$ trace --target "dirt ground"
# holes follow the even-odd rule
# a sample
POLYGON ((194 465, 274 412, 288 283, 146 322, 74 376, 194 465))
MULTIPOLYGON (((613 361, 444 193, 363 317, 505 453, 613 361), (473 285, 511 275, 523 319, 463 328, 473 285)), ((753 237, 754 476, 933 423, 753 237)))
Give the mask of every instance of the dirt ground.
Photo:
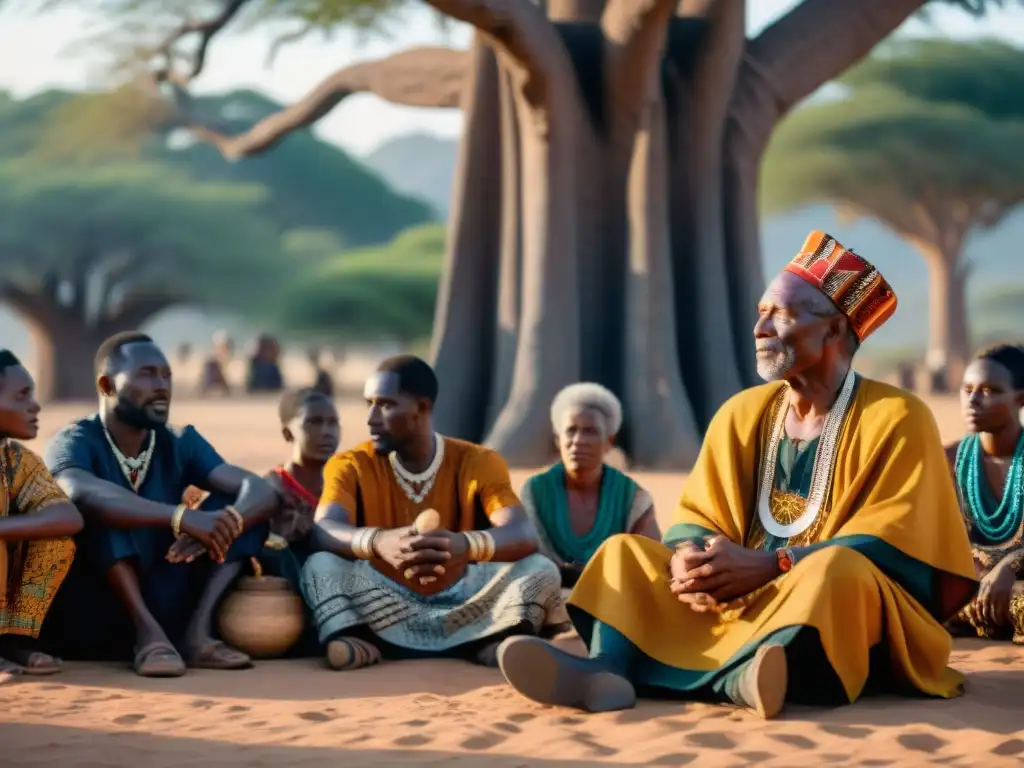
MULTIPOLYGON (((142 680, 118 665, 72 664, 60 676, 0 686, 0 766, 76 765, 98 768, 196 766, 273 766, 303 768, 318 766, 435 764, 495 766, 692 765, 1014 765, 1024 765, 1024 648, 978 641, 957 641, 952 664, 969 675, 969 695, 954 701, 875 699, 831 711, 795 709, 769 724, 732 709, 671 702, 643 702, 633 711, 591 717, 532 705, 503 684, 498 672, 452 661, 396 662, 353 673, 331 673, 312 660, 263 662, 248 672, 194 672, 179 680, 142 680)), ((195 424, 229 460, 261 472, 286 457, 272 399, 174 403, 174 422, 195 424)), ((669 521, 684 475, 640 473, 636 478, 653 493, 662 523, 669 521)), ((47 409, 38 449, 63 422, 89 411, 91 404, 47 409)), ((345 446, 365 438, 362 407, 354 401, 342 405, 345 446)), ((932 402, 945 440, 954 439, 960 430, 955 401, 932 402)), ((529 473, 515 472, 517 483, 529 473)))

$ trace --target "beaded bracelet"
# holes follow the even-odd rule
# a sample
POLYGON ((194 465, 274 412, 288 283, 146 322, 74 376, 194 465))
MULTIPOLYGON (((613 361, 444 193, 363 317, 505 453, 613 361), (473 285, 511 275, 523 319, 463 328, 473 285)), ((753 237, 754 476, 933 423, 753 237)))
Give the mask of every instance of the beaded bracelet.
POLYGON ((183 517, 188 508, 187 504, 179 504, 176 507, 172 516, 170 525, 171 525, 173 535, 177 538, 181 535, 181 530, 180 530, 183 517))
POLYGON ((488 562, 494 557, 496 550, 496 545, 493 537, 488 531, 468 531, 463 534, 467 538, 469 549, 468 554, 470 561, 481 562, 488 562))
POLYGON ((369 560, 374 557, 373 545, 375 540, 381 529, 378 527, 364 527, 357 530, 352 537, 350 546, 354 557, 358 559, 369 560))

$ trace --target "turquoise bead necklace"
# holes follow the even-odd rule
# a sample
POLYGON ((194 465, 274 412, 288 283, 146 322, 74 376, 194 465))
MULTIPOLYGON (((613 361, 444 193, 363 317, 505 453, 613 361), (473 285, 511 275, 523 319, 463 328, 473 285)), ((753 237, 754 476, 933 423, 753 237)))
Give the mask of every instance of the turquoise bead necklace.
POLYGON ((993 511, 987 503, 982 483, 986 482, 983 459, 983 451, 979 435, 972 434, 965 437, 958 448, 955 465, 957 482, 961 496, 965 501, 975 530, 986 544, 1001 544, 1016 533, 1024 521, 1024 447, 1024 431, 1018 440, 1007 476, 1001 500, 993 511))

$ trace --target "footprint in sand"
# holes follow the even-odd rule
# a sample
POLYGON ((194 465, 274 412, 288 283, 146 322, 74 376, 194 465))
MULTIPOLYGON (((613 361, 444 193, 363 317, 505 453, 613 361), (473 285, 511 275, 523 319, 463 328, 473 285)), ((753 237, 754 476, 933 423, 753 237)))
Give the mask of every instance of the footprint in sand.
POLYGON ((521 728, 513 723, 507 722, 500 722, 493 724, 494 728, 510 734, 517 734, 522 732, 521 728))
POLYGON ((67 686, 59 684, 46 684, 38 686, 38 690, 43 691, 56 691, 65 690, 67 686))
POLYGON ((400 747, 421 747, 431 743, 433 739, 422 734, 412 734, 392 740, 393 745, 400 747))
POLYGON ((697 747, 722 750, 730 750, 737 746, 736 742, 726 734, 717 732, 709 732, 705 733, 696 733, 687 735, 685 739, 697 747))
POLYGON ((1020 739, 1011 739, 998 745, 990 751, 994 754, 1004 756, 1016 755, 1024 752, 1024 742, 1020 739))
POLYGON ((947 741, 931 734, 921 733, 916 733, 899 735, 896 740, 908 750, 923 752, 930 754, 934 753, 949 745, 947 741))
POLYGON ((737 753, 738 756, 751 763, 758 763, 767 761, 772 759, 777 756, 772 753, 761 751, 746 751, 737 753))
POLYGON ((336 719, 336 716, 326 712, 314 711, 297 713, 297 717, 310 722, 319 723, 324 723, 336 719))
POLYGON ((509 722, 521 724, 536 719, 537 715, 533 713, 525 712, 520 713, 516 713, 508 716, 507 719, 509 722))
POLYGON ((429 720, 415 719, 401 723, 401 725, 405 726, 418 728, 423 727, 429 724, 429 720))
POLYGON ((655 765, 660 765, 681 766, 686 765, 696 760, 697 755, 690 753, 672 753, 653 759, 650 764, 655 765))
POLYGON ((133 725, 140 722, 146 718, 146 714, 127 714, 116 718, 112 721, 116 724, 121 725, 133 725))
POLYGON ((881 767, 892 765, 895 761, 891 759, 866 759, 861 761, 861 766, 868 766, 872 768, 883 768, 881 767))
POLYGON ((216 705, 217 702, 211 700, 201 699, 196 699, 189 704, 194 708, 203 709, 209 709, 216 705))
POLYGON ((230 713, 250 712, 251 708, 247 706, 238 705, 229 706, 226 711, 230 713))
POLYGON ((477 751, 491 749, 505 741, 506 737, 490 732, 486 732, 466 739, 460 744, 461 748, 477 751))
POLYGON ((770 736, 776 740, 793 747, 800 749, 812 749, 818 746, 816 742, 806 737, 794 734, 774 734, 770 736))

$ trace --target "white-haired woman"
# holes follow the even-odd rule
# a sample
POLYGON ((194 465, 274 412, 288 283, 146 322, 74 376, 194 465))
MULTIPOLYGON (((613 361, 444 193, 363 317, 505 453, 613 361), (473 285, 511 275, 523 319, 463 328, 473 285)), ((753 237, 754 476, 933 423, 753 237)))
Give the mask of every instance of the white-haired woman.
POLYGON ((617 397, 603 386, 593 383, 578 383, 565 388, 555 398, 551 407, 551 421, 561 460, 547 470, 529 478, 523 486, 520 499, 538 531, 541 553, 555 561, 563 572, 563 586, 572 586, 589 559, 608 537, 623 533, 637 533, 660 541, 661 536, 654 512, 653 500, 647 491, 622 472, 606 464, 605 459, 622 424, 622 407, 617 397))

